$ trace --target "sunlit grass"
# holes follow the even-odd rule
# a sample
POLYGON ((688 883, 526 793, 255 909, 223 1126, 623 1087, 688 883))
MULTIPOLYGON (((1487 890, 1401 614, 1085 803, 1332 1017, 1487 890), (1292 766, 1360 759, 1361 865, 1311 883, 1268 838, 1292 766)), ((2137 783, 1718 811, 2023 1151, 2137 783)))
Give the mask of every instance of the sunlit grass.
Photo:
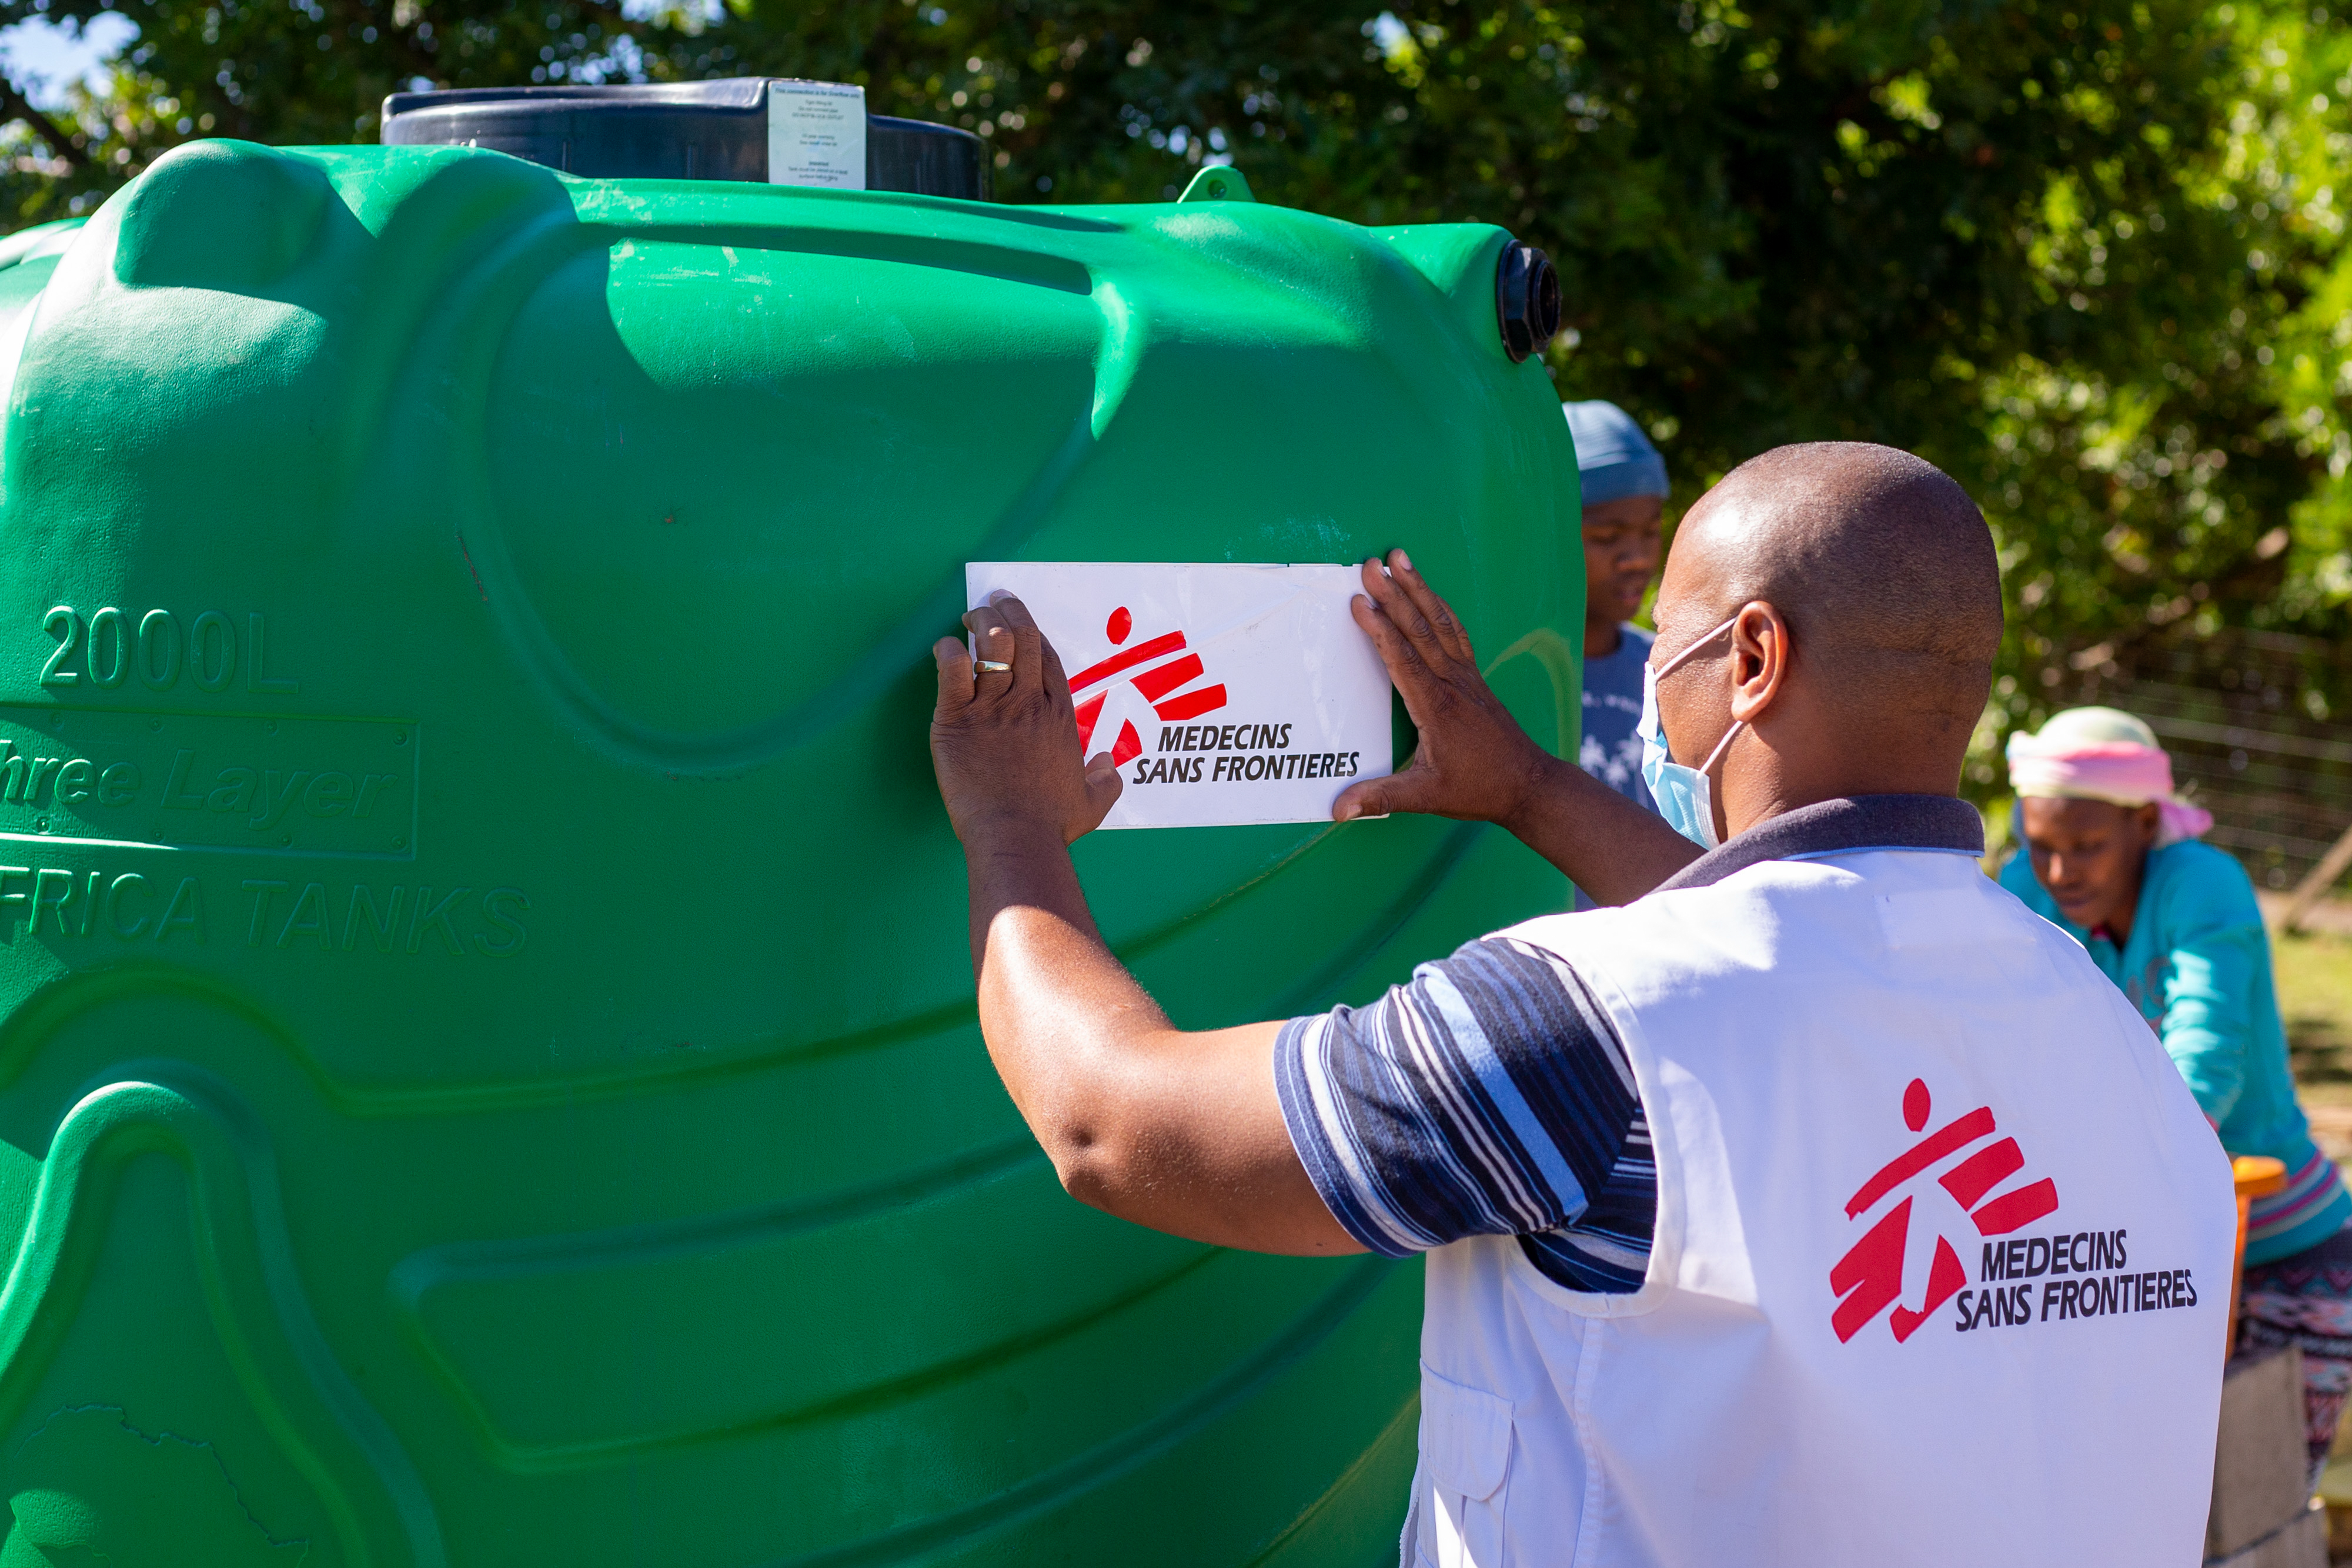
POLYGON ((2309 1103, 2352 1104, 2352 939, 2339 935, 2273 935, 2274 958, 2280 1004, 2286 1025, 2294 1075, 2304 1099, 2309 1103))

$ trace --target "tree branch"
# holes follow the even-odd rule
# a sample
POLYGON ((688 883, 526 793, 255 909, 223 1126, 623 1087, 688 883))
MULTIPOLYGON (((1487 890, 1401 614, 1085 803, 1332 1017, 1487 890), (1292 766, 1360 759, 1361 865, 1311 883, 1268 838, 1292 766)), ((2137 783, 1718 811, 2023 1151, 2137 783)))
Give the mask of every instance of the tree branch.
POLYGON ((72 141, 45 114, 31 104, 7 76, 0 73, 0 114, 10 120, 23 120, 48 145, 53 153, 80 171, 87 172, 91 166, 88 153, 72 141))

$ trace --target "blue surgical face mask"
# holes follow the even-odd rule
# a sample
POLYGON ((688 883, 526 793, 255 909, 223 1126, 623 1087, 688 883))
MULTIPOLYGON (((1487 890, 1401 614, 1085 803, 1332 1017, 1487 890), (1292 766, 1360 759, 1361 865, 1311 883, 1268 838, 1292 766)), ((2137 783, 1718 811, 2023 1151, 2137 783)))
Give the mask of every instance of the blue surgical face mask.
POLYGON ((1706 761, 1697 768, 1674 762, 1659 717, 1655 694, 1658 678, 1686 662, 1736 623, 1736 616, 1702 637, 1661 668, 1644 667, 1643 707, 1637 732, 1643 744, 1643 775, 1661 818, 1680 833, 1709 851, 1718 846, 1709 775, 1743 725, 1736 719, 1706 761))

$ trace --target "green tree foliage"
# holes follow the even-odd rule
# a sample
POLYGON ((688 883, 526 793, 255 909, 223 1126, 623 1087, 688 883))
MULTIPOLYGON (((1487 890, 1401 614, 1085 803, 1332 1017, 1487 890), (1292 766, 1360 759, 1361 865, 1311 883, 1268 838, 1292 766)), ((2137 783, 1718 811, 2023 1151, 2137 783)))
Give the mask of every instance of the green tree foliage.
MULTIPOLYGON (((1919 450, 1969 484, 1999 531, 2012 598, 2012 633, 1988 743, 2090 671, 2128 667, 2167 640, 2234 623, 2343 635, 2352 628, 2352 256, 2335 182, 2351 150, 2352 35, 2325 9, 2203 0, 1675 0, 1590 7, 1513 0, 1404 0, 1376 15, 1361 4, 1010 0, 669 0, 670 8, 551 0, 128 0, 140 31, 109 92, 77 103, 68 128, 22 122, 5 199, 23 221, 87 204, 180 139, 211 132, 279 141, 366 140, 382 94, 397 87, 773 74, 860 81, 876 109, 966 125, 992 144, 1000 200, 1062 203, 1164 200, 1204 162, 1238 163, 1262 197, 1368 223, 1484 219, 1546 247, 1561 266, 1570 327, 1550 352, 1562 394, 1619 399, 1658 434, 1685 498, 1749 454, 1790 439, 1867 438, 1919 450)), ((99 0, 0 0, 0 19, 93 16, 99 0)), ((2352 706, 2352 675, 2313 690, 2316 707, 2352 706)))

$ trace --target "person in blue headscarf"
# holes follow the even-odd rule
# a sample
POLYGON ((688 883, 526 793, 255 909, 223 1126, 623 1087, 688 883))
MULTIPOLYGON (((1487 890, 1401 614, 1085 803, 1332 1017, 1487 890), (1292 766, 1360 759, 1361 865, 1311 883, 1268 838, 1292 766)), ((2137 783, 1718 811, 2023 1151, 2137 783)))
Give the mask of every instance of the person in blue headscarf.
POLYGON ((1577 761, 1583 770, 1645 808, 1656 810, 1643 779, 1643 747, 1637 730, 1643 706, 1643 674, 1654 635, 1631 623, 1661 565, 1663 505, 1669 489, 1663 458, 1634 419, 1611 402, 1596 400, 1564 403, 1563 411, 1576 447, 1582 494, 1581 536, 1586 565, 1585 657, 1582 700, 1582 736, 1577 761))
MULTIPOLYGON (((1658 810, 1643 776, 1643 747, 1639 730, 1643 706, 1643 672, 1654 635, 1632 623, 1661 565, 1663 506, 1669 490, 1664 459, 1636 421, 1613 402, 1593 400, 1562 404, 1577 453, 1582 497, 1581 540, 1587 568, 1581 737, 1576 761, 1583 771, 1654 813, 1658 810)), ((1575 907, 1595 907, 1580 888, 1575 907)))

